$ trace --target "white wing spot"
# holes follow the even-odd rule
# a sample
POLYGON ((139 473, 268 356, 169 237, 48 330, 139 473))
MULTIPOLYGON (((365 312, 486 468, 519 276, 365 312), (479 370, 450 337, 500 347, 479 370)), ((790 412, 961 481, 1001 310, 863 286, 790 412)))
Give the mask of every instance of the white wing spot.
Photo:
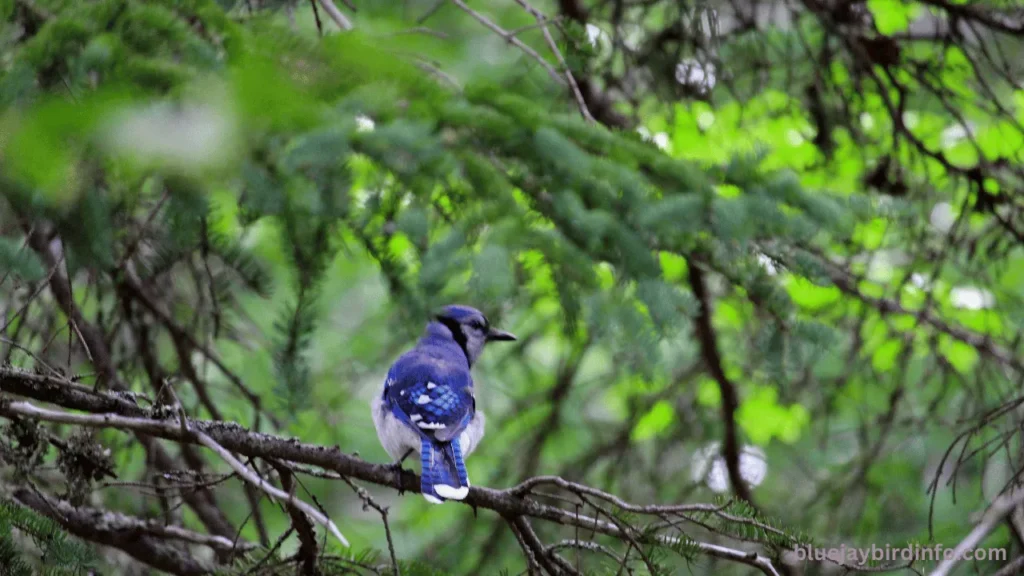
POLYGON ((410 418, 411 421, 416 422, 422 420, 422 416, 418 414, 413 414, 410 418))
POLYGON ((446 428, 446 425, 442 423, 438 423, 418 422, 417 426, 424 429, 442 429, 446 428))
POLYGON ((428 382, 426 385, 426 389, 429 390, 433 389, 437 386, 436 384, 432 382, 428 382))
POLYGON ((403 395, 407 392, 404 389, 400 391, 400 395, 401 395, 405 396, 403 395))
POLYGON ((431 397, 425 394, 421 394, 416 400, 416 403, 420 405, 424 405, 430 403, 431 401, 431 397))

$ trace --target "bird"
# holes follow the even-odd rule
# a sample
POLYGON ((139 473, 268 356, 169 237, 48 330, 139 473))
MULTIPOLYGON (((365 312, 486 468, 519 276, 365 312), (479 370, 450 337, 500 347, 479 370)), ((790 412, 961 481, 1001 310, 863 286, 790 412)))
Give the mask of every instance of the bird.
POLYGON ((398 469, 412 452, 419 452, 421 460, 421 494, 431 504, 440 504, 448 500, 464 500, 468 494, 470 483, 463 460, 478 446, 483 435, 485 419, 483 412, 477 409, 471 370, 488 342, 517 340, 512 333, 492 327, 483 313, 473 307, 453 304, 440 309, 427 325, 423 335, 415 346, 400 356, 389 369, 381 393, 375 395, 370 407, 378 438, 398 469))

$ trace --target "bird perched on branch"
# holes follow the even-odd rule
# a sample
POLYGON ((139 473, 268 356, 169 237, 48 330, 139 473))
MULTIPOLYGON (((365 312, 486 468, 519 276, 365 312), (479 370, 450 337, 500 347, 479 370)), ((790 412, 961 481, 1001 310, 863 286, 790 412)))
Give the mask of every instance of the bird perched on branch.
POLYGON ((486 317, 478 310, 469 306, 451 305, 442 309, 427 326, 425 333, 414 348, 402 355, 390 368, 381 394, 375 396, 371 404, 373 420, 381 443, 398 466, 412 452, 420 452, 422 465, 421 492, 428 502, 439 504, 446 500, 462 500, 468 495, 470 484, 463 460, 475 449, 484 433, 484 414, 477 410, 470 370, 488 342, 517 340, 513 334, 491 327, 486 317))

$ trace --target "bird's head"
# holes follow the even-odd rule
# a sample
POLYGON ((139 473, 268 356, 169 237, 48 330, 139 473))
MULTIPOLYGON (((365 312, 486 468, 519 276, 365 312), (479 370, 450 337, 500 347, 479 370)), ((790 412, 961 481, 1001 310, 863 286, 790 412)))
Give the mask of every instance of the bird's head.
POLYGON ((458 343, 465 353, 470 365, 474 364, 488 341, 513 341, 517 338, 511 333, 492 327, 483 313, 472 307, 460 305, 449 305, 438 311, 434 317, 435 321, 445 326, 451 333, 454 340, 458 343))

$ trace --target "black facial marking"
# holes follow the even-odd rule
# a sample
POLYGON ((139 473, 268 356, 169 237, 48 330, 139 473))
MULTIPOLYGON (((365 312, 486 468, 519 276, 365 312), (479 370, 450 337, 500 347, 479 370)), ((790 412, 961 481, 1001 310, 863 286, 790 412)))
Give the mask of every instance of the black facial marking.
POLYGON ((467 339, 459 323, 455 320, 448 317, 440 316, 436 319, 447 327, 452 334, 453 338, 463 352, 469 365, 472 365, 472 361, 467 346, 467 339))

